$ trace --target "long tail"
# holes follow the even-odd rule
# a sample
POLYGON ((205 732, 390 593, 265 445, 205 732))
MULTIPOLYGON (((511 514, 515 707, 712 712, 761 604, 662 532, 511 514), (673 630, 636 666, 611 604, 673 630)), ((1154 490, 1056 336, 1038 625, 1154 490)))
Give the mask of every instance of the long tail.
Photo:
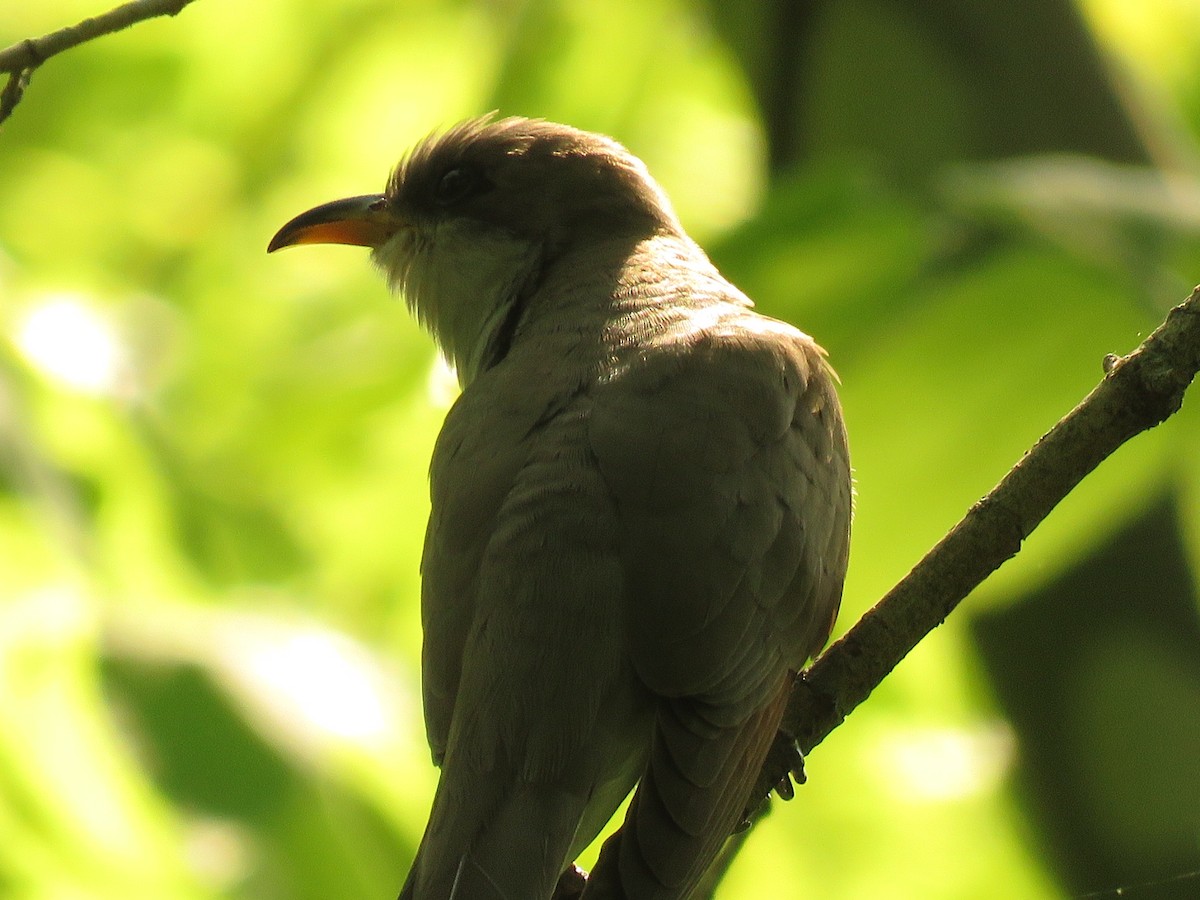
POLYGON ((527 900, 549 897, 559 876, 586 803, 586 796, 565 791, 555 785, 538 784, 497 777, 473 776, 469 784, 463 784, 460 773, 444 770, 427 829, 398 900, 527 900))
POLYGON ((703 708, 681 701, 666 702, 659 712, 650 759, 620 831, 606 842, 585 890, 582 900, 685 900, 695 888, 742 817, 749 794, 782 718, 793 679, 789 677, 770 702, 737 727, 717 725, 703 715, 703 708))

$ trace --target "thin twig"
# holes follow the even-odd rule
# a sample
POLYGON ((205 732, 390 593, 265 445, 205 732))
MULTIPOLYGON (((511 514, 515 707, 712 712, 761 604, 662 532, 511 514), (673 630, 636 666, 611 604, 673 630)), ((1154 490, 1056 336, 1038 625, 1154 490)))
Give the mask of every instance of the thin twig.
POLYGON ((7 119, 21 98, 35 69, 53 56, 98 37, 116 32, 144 20, 164 15, 173 16, 195 0, 132 0, 107 12, 35 39, 26 39, 0 51, 0 74, 7 73, 9 77, 0 97, 0 125, 7 119))
MULTIPOLYGON (((1185 392, 1200 368, 1200 286, 1132 353, 1124 358, 1106 357, 1104 378, 1090 394, 1036 443, 1002 480, 872 609, 810 667, 798 683, 784 718, 783 730, 793 735, 803 754, 812 750, 858 706, 920 640, 941 623, 954 608, 990 574, 1019 551, 1022 543, 1044 518, 1087 475, 1128 439, 1161 423, 1180 408, 1185 392)), ((781 737, 774 746, 752 796, 757 802, 785 777, 795 755, 788 752, 792 744, 781 737)))
POLYGON ((32 73, 32 69, 26 69, 16 72, 10 73, 8 80, 0 94, 0 123, 7 119, 15 107, 20 101, 28 84, 32 73))

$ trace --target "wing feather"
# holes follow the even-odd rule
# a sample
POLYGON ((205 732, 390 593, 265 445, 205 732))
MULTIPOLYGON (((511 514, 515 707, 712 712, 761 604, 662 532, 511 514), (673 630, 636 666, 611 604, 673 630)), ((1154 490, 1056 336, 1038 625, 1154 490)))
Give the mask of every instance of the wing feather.
POLYGON ((778 678, 780 661, 797 670, 825 640, 838 604, 846 560, 850 507, 848 451, 830 372, 818 347, 801 332, 740 308, 711 327, 678 341, 669 333, 598 392, 588 434, 600 470, 612 490, 623 531, 623 550, 629 581, 627 621, 636 669, 649 686, 662 696, 703 696, 713 701, 765 703, 778 678))

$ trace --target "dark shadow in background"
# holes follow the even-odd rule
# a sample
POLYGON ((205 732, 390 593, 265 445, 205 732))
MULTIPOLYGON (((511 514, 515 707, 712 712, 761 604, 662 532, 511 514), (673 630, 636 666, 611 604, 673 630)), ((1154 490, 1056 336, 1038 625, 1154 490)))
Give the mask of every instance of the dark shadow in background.
POLYGON ((1122 898, 1200 898, 1200 610, 1173 497, 1155 503, 1057 579, 1010 606, 974 616, 972 629, 998 701, 1019 736, 1017 790, 1045 849, 1047 861, 1073 896, 1125 887, 1122 898))

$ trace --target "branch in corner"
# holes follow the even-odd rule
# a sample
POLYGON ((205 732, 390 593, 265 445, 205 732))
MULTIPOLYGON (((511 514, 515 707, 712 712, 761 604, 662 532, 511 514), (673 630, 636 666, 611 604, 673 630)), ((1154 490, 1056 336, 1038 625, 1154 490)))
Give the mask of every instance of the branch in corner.
POLYGON ((0 73, 7 73, 9 77, 0 95, 0 125, 8 118, 22 98, 34 71, 53 56, 98 37, 122 30, 138 22, 164 15, 175 16, 194 0, 132 0, 107 12, 38 38, 24 40, 0 51, 0 73))

